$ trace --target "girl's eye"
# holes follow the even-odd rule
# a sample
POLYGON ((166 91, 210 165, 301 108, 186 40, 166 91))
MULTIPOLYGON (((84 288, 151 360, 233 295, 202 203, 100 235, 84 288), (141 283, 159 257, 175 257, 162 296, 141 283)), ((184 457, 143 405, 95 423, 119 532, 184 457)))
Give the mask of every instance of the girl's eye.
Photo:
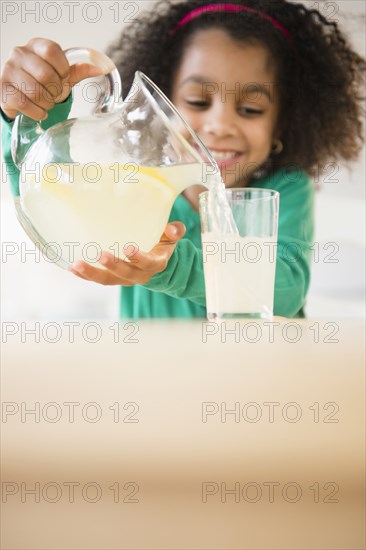
POLYGON ((262 110, 245 107, 240 107, 239 109, 239 113, 245 116, 258 116, 263 114, 263 112, 262 110))
MULTIPOLYGON (((263 114, 263 111, 259 109, 256 109, 248 107, 239 107, 238 109, 238 113, 243 116, 252 117, 259 116, 263 114)), ((200 99, 195 100, 195 99, 188 100, 190 99, 188 99, 184 101, 188 105, 194 108, 201 109, 208 108, 210 105, 209 101, 204 100, 200 99)))
POLYGON ((206 101, 202 100, 186 100, 186 103, 191 106, 199 108, 203 108, 208 106, 210 104, 206 101))

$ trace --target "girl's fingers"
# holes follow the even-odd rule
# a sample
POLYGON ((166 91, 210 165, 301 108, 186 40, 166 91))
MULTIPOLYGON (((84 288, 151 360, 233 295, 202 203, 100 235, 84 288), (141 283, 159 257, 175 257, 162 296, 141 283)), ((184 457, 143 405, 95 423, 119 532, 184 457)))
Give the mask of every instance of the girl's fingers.
MULTIPOLYGON (((174 222, 167 225, 165 231, 157 245, 149 252, 140 251, 137 247, 125 247, 124 252, 130 261, 131 268, 153 274, 163 271, 166 267, 169 260, 174 251, 177 242, 184 236, 186 229, 183 223, 179 222, 174 222)), ((102 258, 111 263, 107 267, 112 269, 113 257, 111 254, 103 253, 102 258)))
POLYGON ((93 77, 102 76, 103 74, 100 69, 92 65, 84 63, 73 65, 70 68, 70 72, 66 80, 73 85, 79 83, 81 80, 93 77))
POLYGON ((58 44, 49 40, 40 39, 36 39, 29 43, 34 56, 27 55, 27 62, 32 70, 26 70, 32 74, 42 84, 49 89, 53 96, 59 100, 59 96, 64 95, 65 88, 63 86, 66 79, 68 87, 67 93, 70 93, 70 87, 78 83, 84 79, 103 75, 100 69, 92 65, 85 63, 78 64, 70 66, 64 52, 58 44), (34 59, 38 59, 37 64, 37 69, 34 64, 34 59), (45 63, 40 63, 39 57, 43 59, 45 63))
POLYGON ((181 222, 172 222, 168 224, 167 225, 165 230, 160 242, 168 241, 171 242, 176 242, 181 239, 184 235, 186 231, 185 225, 181 222))
POLYGON ((165 269, 178 241, 183 237, 186 231, 185 225, 180 222, 174 222, 168 224, 158 244, 148 253, 139 252, 132 257, 136 260, 136 267, 148 271, 155 273, 161 272, 165 269))
POLYGON ((34 77, 22 69, 18 69, 17 74, 18 85, 20 87, 20 91, 24 96, 38 107, 47 111, 51 109, 54 105, 54 99, 52 95, 43 86, 43 85, 36 81, 34 77))
POLYGON ((178 240, 185 234, 185 225, 179 222, 176 222, 168 225, 159 243, 149 252, 142 252, 135 246, 128 246, 124 248, 124 253, 128 259, 122 260, 107 252, 103 252, 98 262, 106 269, 96 268, 85 262, 79 261, 76 262, 68 269, 73 273, 81 278, 105 285, 119 285, 130 286, 136 284, 143 284, 149 281, 153 275, 164 270, 173 252, 178 240))
POLYGON ((184 236, 186 229, 183 223, 179 222, 174 222, 167 225, 164 233, 159 242, 151 251, 147 252, 141 251, 137 245, 131 244, 125 247, 123 251, 129 261, 124 261, 117 258, 108 252, 104 252, 99 261, 109 269, 114 271, 118 271, 119 265, 124 274, 134 276, 134 270, 146 271, 147 273, 152 272, 153 274, 163 270, 166 266, 168 260, 173 252, 177 242, 184 236))
POLYGON ((141 280, 143 277, 142 273, 145 272, 147 276, 146 281, 154 274, 161 271, 165 268, 167 261, 167 256, 172 255, 167 253, 167 248, 164 255, 156 249, 157 245, 149 252, 140 251, 137 247, 133 247, 133 251, 131 253, 131 247, 124 248, 124 253, 128 259, 128 260, 117 259, 112 255, 104 251, 99 261, 99 262, 109 270, 120 275, 122 277, 126 277, 135 284, 141 284, 141 280))
POLYGON ((61 79, 67 78, 70 70, 70 67, 66 57, 60 45, 48 39, 34 38, 27 43, 26 48, 32 51, 50 65, 58 74, 61 79))
POLYGON ((45 98, 49 100, 59 96, 62 92, 62 79, 54 67, 30 51, 22 60, 21 66, 22 70, 31 75, 36 82, 44 89, 46 93, 45 98))
POLYGON ((59 96, 55 97, 55 102, 58 103, 65 100, 71 92, 71 88, 78 83, 83 80, 88 78, 101 76, 102 72, 98 68, 88 64, 77 64, 70 67, 70 72, 67 78, 62 81, 62 90, 59 96))
POLYGON ((70 66, 63 50, 57 43, 47 39, 33 38, 26 45, 13 48, 10 57, 6 62, 1 77, 1 106, 8 118, 14 118, 18 112, 22 113, 36 120, 43 120, 47 117, 47 113, 55 104, 65 100, 70 93, 71 87, 84 79, 102 75, 100 69, 85 63, 70 66))
POLYGON ((72 267, 69 267, 68 270, 69 271, 78 277, 84 280, 88 280, 87 278, 78 271, 72 267))
POLYGON ((72 273, 83 279, 98 283, 104 285, 128 285, 132 283, 130 283, 119 276, 106 269, 104 270, 91 266, 85 262, 79 261, 73 264, 69 269, 72 273))
MULTIPOLYGON (((47 118, 47 111, 51 109, 54 105, 55 101, 53 94, 62 90, 62 84, 57 73, 50 68, 49 73, 47 68, 48 64, 39 59, 40 63, 36 62, 37 57, 32 54, 30 61, 26 55, 22 62, 22 66, 17 66, 16 61, 17 54, 14 54, 16 60, 7 64, 5 82, 3 86, 2 100, 1 105, 5 113, 11 118, 15 118, 18 111, 36 120, 41 120, 47 118), (42 78, 42 74, 54 75, 55 83, 47 89, 37 78, 42 78), (26 72, 25 66, 30 72, 26 72), (46 65, 46 69, 41 69, 46 65), (35 71, 35 76, 31 72, 35 71)), ((42 80, 46 84, 46 75, 42 80)))
POLYGON ((18 87, 8 86, 7 89, 6 97, 2 103, 2 107, 6 115, 10 118, 15 118, 16 114, 20 112, 31 118, 35 120, 42 120, 47 118, 47 111, 36 105, 25 95, 22 93, 18 87))
MULTIPOLYGON (((133 255, 129 253, 128 249, 124 249, 124 252, 128 259, 124 260, 118 258, 107 252, 103 252, 99 260, 99 263, 121 280, 120 284, 130 285, 135 284, 144 284, 150 279, 157 270, 146 269, 146 265, 150 262, 145 258, 151 254, 140 252, 134 247, 134 251, 133 255)), ((157 263, 155 259, 152 264, 156 269, 157 263)))

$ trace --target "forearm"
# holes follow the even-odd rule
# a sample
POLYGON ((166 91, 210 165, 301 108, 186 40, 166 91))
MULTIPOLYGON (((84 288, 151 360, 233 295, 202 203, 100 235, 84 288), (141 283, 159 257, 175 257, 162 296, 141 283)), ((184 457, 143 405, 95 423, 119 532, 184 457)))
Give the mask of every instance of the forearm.
MULTIPOLYGON (((274 300, 274 314, 286 317, 293 317, 301 310, 304 305, 310 279, 310 249, 306 242, 293 241, 289 243, 279 243, 276 261, 275 293, 274 300)), ((161 292, 176 298, 187 299, 204 307, 206 303, 202 255, 202 250, 197 248, 188 239, 184 239, 178 243, 175 251, 170 260, 166 269, 162 272, 156 275, 144 286, 151 290, 161 292)), ((241 283, 245 286, 245 280, 241 283)))
POLYGON ((4 169, 5 167, 4 176, 6 172, 7 177, 7 181, 10 185, 11 191, 14 197, 15 196, 19 195, 19 170, 15 165, 12 158, 11 151, 11 134, 13 123, 7 119, 5 119, 2 112, 2 154, 4 162, 4 169))
POLYGON ((188 239, 182 239, 178 243, 166 269, 160 273, 156 274, 149 282, 144 285, 147 289, 164 293, 174 298, 187 299, 201 306, 206 306, 206 301, 203 269, 202 250, 198 248, 188 239))
POLYGON ((274 314, 276 315, 290 318, 296 316, 300 310, 304 307, 309 286, 310 280, 310 275, 311 253, 310 244, 304 242, 295 241, 285 244, 279 243, 276 265, 274 304, 274 314))

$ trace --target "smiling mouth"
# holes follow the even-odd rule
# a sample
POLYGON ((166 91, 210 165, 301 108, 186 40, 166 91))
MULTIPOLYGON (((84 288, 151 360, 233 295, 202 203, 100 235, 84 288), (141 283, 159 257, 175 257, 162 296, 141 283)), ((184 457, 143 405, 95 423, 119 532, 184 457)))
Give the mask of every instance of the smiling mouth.
POLYGON ((215 160, 219 162, 228 161, 235 159, 241 156, 242 154, 241 152, 235 151, 225 150, 227 151, 222 151, 208 148, 212 156, 215 160))
MULTIPOLYGON (((238 158, 244 154, 242 151, 232 150, 227 150, 211 148, 206 145, 206 147, 209 152, 216 162, 221 163, 230 161, 238 159, 238 158)), ((202 151, 197 151, 200 152, 202 151)))

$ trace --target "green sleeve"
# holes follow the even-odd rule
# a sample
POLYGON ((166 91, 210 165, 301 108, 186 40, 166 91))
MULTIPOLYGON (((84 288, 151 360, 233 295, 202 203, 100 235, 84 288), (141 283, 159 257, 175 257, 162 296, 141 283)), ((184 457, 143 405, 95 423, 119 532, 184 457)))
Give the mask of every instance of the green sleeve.
MULTIPOLYGON (((11 153, 11 134, 13 122, 3 116, 5 115, 1 112, 2 128, 2 152, 6 170, 9 180, 11 191, 14 197, 15 196, 19 195, 19 171, 13 161, 11 153)), ((57 104, 54 108, 49 111, 47 120, 41 122, 42 128, 46 129, 68 118, 72 104, 72 96, 71 95, 62 103, 57 104)))
POLYGON ((143 286, 148 289, 161 292, 175 298, 182 298, 187 299, 201 306, 205 306, 206 302, 204 280, 203 268, 202 249, 197 248, 189 239, 183 239, 178 242, 165 270, 157 274, 147 283, 143 286))
POLYGON ((315 192, 313 183, 305 173, 299 175, 285 178, 275 187, 280 191, 280 210, 278 234, 278 241, 275 284, 274 307, 274 315, 288 317, 303 316, 303 311, 310 282, 310 272, 312 260, 312 249, 314 234, 314 198, 315 192))
MULTIPOLYGON (((305 173, 286 174, 279 172, 272 177, 255 185, 257 187, 275 189, 280 192, 280 209, 275 283, 274 314, 279 316, 292 317, 301 315, 310 281, 311 250, 313 235, 313 213, 314 191, 312 182, 305 173)), ((205 293, 203 269, 202 250, 194 245, 189 239, 183 239, 178 243, 166 269, 162 272, 157 274, 144 286, 151 290, 161 292, 173 297, 187 299, 199 305, 205 306, 205 293)))

